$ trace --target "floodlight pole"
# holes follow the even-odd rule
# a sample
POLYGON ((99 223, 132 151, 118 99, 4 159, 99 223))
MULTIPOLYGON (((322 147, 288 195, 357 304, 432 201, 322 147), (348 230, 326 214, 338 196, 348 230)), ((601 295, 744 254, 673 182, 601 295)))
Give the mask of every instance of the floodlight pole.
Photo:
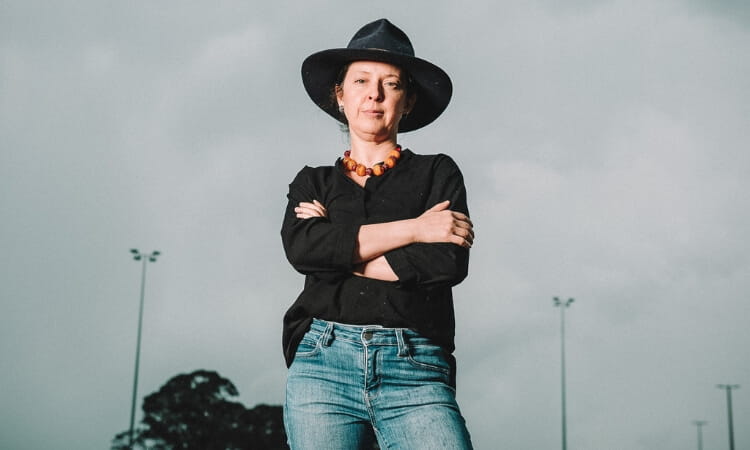
POLYGON ((733 423, 732 410, 732 402, 731 391, 740 387, 739 385, 719 384, 716 387, 720 389, 724 389, 726 392, 727 403, 728 417, 728 424, 729 440, 730 450, 735 450, 734 443, 733 423))
POLYGON ((702 427, 707 424, 707 421, 703 420, 695 420, 697 421, 693 421, 693 423, 697 428, 697 434, 698 450, 703 450, 703 442, 702 427))
POLYGON ((570 298, 566 301, 562 301, 557 297, 553 298, 555 308, 556 307, 560 307, 561 339, 561 398, 562 420, 562 450, 567 450, 567 433, 566 410, 566 384, 565 377, 566 373, 565 356, 565 326, 564 311, 574 302, 574 298, 570 298))
POLYGON ((138 323, 134 378, 132 396, 130 420, 128 444, 128 448, 132 450, 134 443, 134 433, 135 411, 136 403, 139 372, 140 350, 141 344, 142 326, 143 310, 144 304, 145 284, 146 270, 147 262, 156 262, 157 258, 161 253, 158 251, 153 251, 149 254, 142 253, 136 249, 131 249, 130 251, 135 261, 142 261, 141 283, 140 294, 140 301, 138 323))

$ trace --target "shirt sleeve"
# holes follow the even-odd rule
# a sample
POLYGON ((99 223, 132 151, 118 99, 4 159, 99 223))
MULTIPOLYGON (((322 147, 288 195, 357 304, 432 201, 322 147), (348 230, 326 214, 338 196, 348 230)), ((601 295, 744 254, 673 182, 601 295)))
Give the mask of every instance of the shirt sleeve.
POLYGON ((321 187, 323 182, 316 182, 316 169, 304 167, 289 186, 288 200, 281 232, 282 241, 287 259, 298 272, 324 279, 336 278, 342 275, 350 275, 353 269, 353 256, 360 224, 333 224, 326 218, 297 219, 294 209, 300 202, 324 201, 325 195, 321 187))
MULTIPOLYGON (((451 287, 463 281, 468 273, 469 250, 456 244, 448 243, 416 243, 387 252, 385 256, 392 269, 398 277, 401 285, 408 287, 428 288, 451 287)), ((445 155, 439 155, 436 161, 432 186, 426 204, 427 209, 445 200, 450 200, 449 209, 469 215, 465 188, 463 178, 459 168, 451 158, 445 155)))

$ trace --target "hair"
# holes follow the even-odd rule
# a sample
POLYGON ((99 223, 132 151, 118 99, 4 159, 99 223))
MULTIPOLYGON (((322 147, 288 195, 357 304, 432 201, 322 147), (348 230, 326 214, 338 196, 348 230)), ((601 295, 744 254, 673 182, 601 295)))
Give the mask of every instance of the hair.
MULTIPOLYGON (((350 66, 355 61, 351 61, 344 64, 339 70, 336 77, 334 86, 332 88, 329 100, 334 110, 338 111, 338 117, 342 124, 342 131, 348 132, 348 123, 344 113, 339 110, 339 107, 337 94, 340 89, 342 89, 342 84, 350 66)), ((407 98, 412 95, 416 94, 417 86, 410 74, 404 69, 399 66, 395 66, 401 70, 402 78, 406 80, 405 87, 405 91, 407 98)))

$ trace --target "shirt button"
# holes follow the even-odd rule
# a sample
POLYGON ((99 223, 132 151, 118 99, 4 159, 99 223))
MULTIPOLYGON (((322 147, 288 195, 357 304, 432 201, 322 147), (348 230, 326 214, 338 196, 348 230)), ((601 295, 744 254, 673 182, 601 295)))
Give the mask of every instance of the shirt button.
POLYGON ((369 340, 372 338, 373 334, 371 331, 365 331, 363 334, 363 339, 365 340, 369 340))

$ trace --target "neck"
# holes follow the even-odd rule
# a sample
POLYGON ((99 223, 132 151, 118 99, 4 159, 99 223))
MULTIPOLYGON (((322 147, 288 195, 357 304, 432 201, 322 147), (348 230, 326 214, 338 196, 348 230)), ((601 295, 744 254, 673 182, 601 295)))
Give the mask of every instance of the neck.
POLYGON ((368 167, 383 161, 387 157, 388 153, 396 148, 397 144, 395 137, 379 141, 364 140, 356 138, 353 134, 351 137, 351 157, 360 163, 368 167))

